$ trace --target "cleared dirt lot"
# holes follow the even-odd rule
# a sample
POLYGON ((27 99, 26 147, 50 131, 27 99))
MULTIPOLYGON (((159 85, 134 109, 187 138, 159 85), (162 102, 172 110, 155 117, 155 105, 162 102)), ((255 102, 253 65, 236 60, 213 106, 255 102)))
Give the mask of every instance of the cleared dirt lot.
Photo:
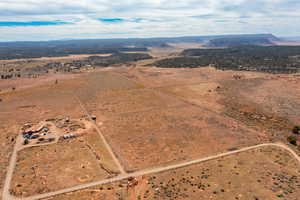
POLYGON ((130 113, 126 113, 112 119, 104 122, 101 128, 104 134, 108 139, 128 171, 144 168, 147 168, 166 164, 203 157, 219 152, 223 152, 229 149, 252 145, 257 143, 263 140, 263 136, 249 131, 240 126, 232 120, 220 117, 210 112, 194 106, 179 105, 174 107, 155 109, 143 112, 130 113))
MULTIPOLYGON (((77 88, 76 82, 72 82, 72 80, 66 80, 61 82, 61 84, 54 85, 54 82, 45 83, 37 86, 34 83, 34 87, 18 88, 14 91, 11 91, 0 94, 1 101, 0 104, 0 126, 1 132, 0 137, 1 141, 0 172, 0 189, 2 189, 8 163, 15 143, 16 135, 19 134, 20 128, 24 123, 31 122, 38 122, 46 119, 65 115, 66 113, 70 117, 78 118, 84 115, 80 108, 76 105, 78 104, 71 93, 69 92, 72 87, 77 88)), ((35 81, 39 81, 39 79, 35 79, 35 81)), ((0 196, 1 198, 2 193, 1 191, 0 196)))
MULTIPOLYGON (((60 79, 56 85, 55 82, 45 82, 41 85, 29 85, 28 87, 18 88, 14 91, 9 91, 1 94, 0 115, 1 127, 4 131, 1 135, 4 147, 2 152, 1 161, 1 179, 0 184, 2 185, 11 152, 14 144, 14 140, 22 124, 29 122, 33 122, 35 123, 46 119, 57 118, 63 116, 67 116, 71 118, 79 118, 86 115, 86 114, 79 105, 77 100, 74 95, 74 91, 83 91, 83 89, 90 80, 95 80, 103 86, 104 84, 111 89, 118 87, 126 88, 121 80, 120 82, 118 75, 114 76, 104 75, 100 77, 95 74, 81 74, 80 78, 76 77, 68 79, 60 79), (111 84, 111 77, 118 77, 113 80, 118 80, 120 84, 115 85, 111 84), (101 79, 104 77, 109 79, 101 79)), ((89 137, 90 145, 98 151, 101 157, 108 154, 102 146, 100 137, 94 134, 89 137)), ((23 163, 25 168, 34 166, 34 162, 28 160, 27 162, 23 163)), ((116 169, 111 162, 107 162, 108 167, 114 171, 116 171, 116 169)), ((98 90, 99 85, 95 84, 95 88, 91 86, 92 90, 98 90)), ((55 168, 52 175, 50 170, 49 173, 54 178, 56 177, 55 168)), ((44 160, 47 161, 47 157, 42 157, 40 161, 44 160)), ((69 150, 70 156, 76 152, 69 150)), ((91 99, 88 95, 86 99, 91 99)), ((42 149, 48 147, 39 147, 42 149)))
POLYGON ((65 115, 66 112, 71 117, 77 118, 81 117, 83 113, 78 105, 77 107, 78 103, 74 97, 73 90, 80 86, 80 83, 72 79, 73 80, 69 80, 61 81, 59 84, 49 83, 41 86, 23 89, 16 89, 16 91, 12 91, 1 95, 2 100, 0 107, 0 120, 8 120, 24 122, 29 121, 40 121, 44 119, 56 117, 60 115, 65 115))
POLYGON ((13 177, 11 191, 14 196, 29 196, 65 188, 114 176, 118 172, 112 160, 110 160, 109 154, 105 150, 97 133, 94 131, 77 138, 66 140, 60 140, 57 144, 53 144, 45 146, 27 148, 19 152, 15 172, 13 177))
POLYGON ((134 186, 127 187, 129 182, 125 181, 101 186, 94 187, 83 190, 56 196, 48 199, 56 200, 61 199, 119 199, 135 200, 138 199, 208 199, 216 200, 231 199, 239 200, 243 199, 247 200, 264 199, 277 200, 281 199, 290 200, 297 200, 300 192, 300 188, 299 183, 300 179, 299 164, 290 154, 283 150, 276 147, 264 147, 262 148, 229 156, 224 158, 206 162, 188 167, 178 169, 142 177, 138 178, 134 186))
POLYGON ((221 113, 224 109, 224 106, 218 103, 222 98, 222 97, 218 92, 220 85, 219 83, 215 82, 211 81, 213 82, 201 83, 197 83, 188 85, 180 86, 173 86, 161 88, 161 91, 165 92, 174 96, 174 98, 179 98, 193 104, 195 104, 210 110, 221 113))
POLYGON ((168 96, 158 91, 153 90, 149 89, 131 89, 133 90, 128 90, 99 92, 96 97, 92 100, 85 103, 86 108, 92 113, 96 115, 102 115, 107 118, 112 118, 121 114, 132 112, 138 112, 150 110, 158 108, 165 108, 174 106, 183 105, 184 103, 168 96))
POLYGON ((131 80, 129 80, 125 77, 115 73, 113 73, 109 71, 99 71, 97 72, 89 73, 85 75, 80 78, 80 82, 83 84, 82 87, 78 88, 78 90, 76 90, 76 93, 84 103, 91 101, 98 95, 102 93, 102 92, 111 91, 119 91, 126 90, 143 88, 143 85, 141 85, 131 80))

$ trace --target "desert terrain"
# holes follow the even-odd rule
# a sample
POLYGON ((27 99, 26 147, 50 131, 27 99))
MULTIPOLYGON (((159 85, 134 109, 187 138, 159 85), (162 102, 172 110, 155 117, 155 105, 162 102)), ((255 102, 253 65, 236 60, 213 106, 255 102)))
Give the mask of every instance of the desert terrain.
MULTIPOLYGON (((104 67, 89 67, 72 71, 58 71, 40 74, 34 78, 26 77, 18 77, 0 80, 0 146, 0 198, 5 199, 127 199, 224 199, 247 200, 276 199, 297 200, 300 194, 300 160, 299 135, 294 130, 300 123, 300 73, 286 74, 274 74, 250 71, 219 70, 211 66, 205 66, 197 68, 162 68, 151 66, 152 62, 168 57, 174 57, 189 45, 185 43, 165 49, 152 48, 150 54, 154 57, 147 59, 114 64, 104 67)), ((38 59, 33 62, 59 62, 63 59, 85 59, 86 55, 64 58, 38 59)))
POLYGON ((197 164, 189 167, 181 168, 164 172, 142 176, 133 180, 130 179, 125 181, 117 182, 61 195, 46 199, 88 199, 159 199, 212 199, 216 200, 227 199, 244 199, 248 200, 259 199, 283 199, 296 200, 300 191, 299 182, 299 162, 293 159, 287 152, 276 147, 263 147, 257 149, 218 159, 197 164))

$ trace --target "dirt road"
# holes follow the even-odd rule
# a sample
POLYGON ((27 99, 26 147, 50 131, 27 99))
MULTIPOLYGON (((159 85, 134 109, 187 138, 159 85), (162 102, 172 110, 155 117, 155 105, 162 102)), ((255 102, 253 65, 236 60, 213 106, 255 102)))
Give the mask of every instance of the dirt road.
POLYGON ((20 149, 22 146, 22 139, 20 135, 18 135, 18 136, 16 139, 16 144, 15 144, 13 152, 10 159, 9 166, 8 166, 5 180, 3 189, 3 193, 2 196, 3 200, 10 200, 15 199, 14 197, 10 195, 10 191, 9 191, 13 174, 16 165, 17 157, 17 153, 20 149))
MULTIPOLYGON (((285 145, 284 144, 270 143, 264 143, 266 144, 261 144, 249 147, 244 148, 237 150, 219 154, 216 155, 203 158, 182 163, 168 166, 151 169, 143 170, 136 172, 128 174, 122 174, 116 177, 104 180, 81 185, 53 192, 45 193, 46 194, 37 195, 25 198, 21 198, 19 199, 26 200, 35 200, 65 193, 72 192, 90 187, 104 184, 118 181, 129 178, 130 177, 136 177, 144 175, 158 173, 170 170, 184 167, 203 162, 210 160, 221 158, 226 156, 251 150, 254 149, 267 146, 273 146, 281 148, 291 153, 291 154, 299 163, 300 165, 300 157, 291 149, 285 145)), ((8 189, 10 188, 5 188, 8 189)), ((7 199, 2 199, 5 200, 7 199)))
MULTIPOLYGON (((103 142, 104 143, 107 150, 108 150, 121 173, 122 174, 126 174, 125 170, 124 169, 120 163, 118 159, 110 146, 102 133, 96 123, 94 123, 94 126, 97 132, 101 138, 103 142)), ((74 95, 75 97, 83 111, 84 111, 89 118, 90 120, 91 118, 91 116, 79 98, 75 93, 74 95)))

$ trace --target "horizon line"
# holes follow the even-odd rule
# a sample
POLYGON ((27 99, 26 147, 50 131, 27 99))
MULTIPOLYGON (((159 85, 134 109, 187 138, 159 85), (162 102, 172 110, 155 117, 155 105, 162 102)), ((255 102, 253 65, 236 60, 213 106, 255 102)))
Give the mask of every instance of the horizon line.
POLYGON ((287 38, 300 37, 300 36, 278 36, 272 33, 236 33, 232 34, 222 34, 202 35, 189 35, 175 36, 171 36, 151 37, 124 37, 100 38, 94 37, 96 38, 68 38, 62 39, 34 40, 13 40, 1 41, 0 39, 0 43, 20 43, 25 42, 23 43, 29 42, 27 43, 31 42, 33 43, 36 42, 56 42, 63 41, 90 40, 115 40, 138 39, 165 39, 180 38, 199 37, 208 37, 227 36, 245 36, 250 35, 248 36, 255 35, 271 35, 275 37, 282 38, 287 38))

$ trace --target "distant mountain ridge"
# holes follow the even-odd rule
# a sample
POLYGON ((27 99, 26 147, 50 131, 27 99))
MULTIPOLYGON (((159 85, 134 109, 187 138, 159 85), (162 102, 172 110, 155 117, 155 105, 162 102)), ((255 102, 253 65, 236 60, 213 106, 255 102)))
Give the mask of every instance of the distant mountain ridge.
POLYGON ((227 37, 212 39, 208 41, 205 45, 207 47, 233 47, 254 45, 257 46, 268 46, 275 45, 280 39, 271 34, 260 34, 258 35, 248 35, 231 37, 227 37))
POLYGON ((279 39, 283 40, 281 41, 294 42, 300 42, 300 37, 284 37, 279 39))
POLYGON ((132 45, 137 44, 141 45, 142 44, 149 45, 149 43, 156 43, 163 42, 167 43, 190 42, 202 42, 217 39, 222 39, 241 38, 248 39, 263 38, 267 38, 275 40, 281 40, 272 34, 233 34, 231 35, 219 35, 197 36, 192 36, 170 37, 165 37, 143 38, 126 38, 104 39, 66 39, 62 40, 42 41, 27 41, 5 42, 0 42, 0 46, 46 46, 67 45, 78 44, 83 42, 88 43, 97 43, 105 45, 106 44, 115 44, 132 45))
POLYGON ((147 51, 149 47, 154 47, 165 48, 169 47, 169 43, 196 43, 205 44, 210 47, 219 47, 247 45, 273 45, 272 41, 278 41, 278 38, 271 34, 245 34, 243 35, 226 35, 204 36, 195 36, 173 37, 149 38, 136 38, 114 39, 93 39, 71 40, 44 41, 36 42, 29 41, 19 42, 0 42, 0 59, 10 59, 33 58, 45 57, 66 56, 73 54, 91 54, 112 53, 116 53, 126 51, 147 51))

